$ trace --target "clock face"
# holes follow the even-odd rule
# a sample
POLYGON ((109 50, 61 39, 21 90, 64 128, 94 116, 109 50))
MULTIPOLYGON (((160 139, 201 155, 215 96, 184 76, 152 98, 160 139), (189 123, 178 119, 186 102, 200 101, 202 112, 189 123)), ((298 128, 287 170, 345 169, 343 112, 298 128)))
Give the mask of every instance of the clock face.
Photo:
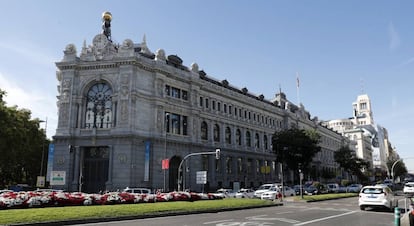
POLYGON ((109 42, 107 37, 103 34, 98 34, 100 35, 96 35, 93 40, 93 44, 96 48, 100 49, 104 48, 107 44, 109 42))

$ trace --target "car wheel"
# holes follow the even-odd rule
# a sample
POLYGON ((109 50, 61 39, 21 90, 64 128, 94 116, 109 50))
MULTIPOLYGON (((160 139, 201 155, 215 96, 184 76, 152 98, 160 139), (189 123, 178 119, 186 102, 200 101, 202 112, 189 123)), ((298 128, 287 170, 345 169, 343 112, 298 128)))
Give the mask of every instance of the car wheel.
POLYGON ((364 211, 365 209, 365 207, 364 206, 360 206, 360 210, 364 211))

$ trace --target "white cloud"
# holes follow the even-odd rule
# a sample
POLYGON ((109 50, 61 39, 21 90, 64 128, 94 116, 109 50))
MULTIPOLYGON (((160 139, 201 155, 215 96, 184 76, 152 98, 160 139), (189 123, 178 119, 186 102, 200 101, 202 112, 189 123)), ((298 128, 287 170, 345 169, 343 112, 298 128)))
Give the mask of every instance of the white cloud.
POLYGON ((390 22, 388 30, 390 40, 389 47, 391 51, 393 51, 397 49, 400 45, 401 42, 400 39, 399 35, 394 26, 392 22, 390 22))
POLYGON ((13 106, 17 105, 19 109, 23 108, 28 109, 32 112, 32 118, 38 118, 43 120, 47 118, 48 119, 47 132, 48 137, 54 135, 57 123, 56 104, 56 99, 50 96, 45 92, 44 94, 41 89, 38 90, 34 89, 30 90, 24 89, 19 86, 18 83, 9 78, 5 75, 0 72, 0 89, 7 92, 5 98, 4 96, 4 100, 8 106, 13 106))

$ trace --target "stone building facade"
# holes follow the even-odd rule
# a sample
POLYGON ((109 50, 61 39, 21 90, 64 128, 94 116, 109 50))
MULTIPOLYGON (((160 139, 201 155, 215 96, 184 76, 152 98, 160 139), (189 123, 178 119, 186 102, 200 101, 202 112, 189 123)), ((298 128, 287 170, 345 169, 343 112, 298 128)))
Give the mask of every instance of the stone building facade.
MULTIPOLYGON (((79 55, 74 44, 66 45, 63 59, 56 63, 58 70, 56 74, 59 83, 57 100, 59 119, 54 141, 55 148, 53 170, 65 172, 65 184, 57 187, 70 191, 96 192, 106 190, 116 190, 128 187, 145 187, 170 191, 176 190, 179 181, 184 189, 211 191, 223 187, 256 187, 263 183, 280 181, 281 177, 279 168, 272 150, 271 139, 274 132, 294 126, 301 128, 312 128, 322 132, 324 144, 322 153, 317 156, 315 164, 320 167, 324 164, 333 169, 338 166, 333 162, 333 153, 344 142, 344 138, 320 125, 317 120, 311 120, 310 115, 302 106, 298 107, 287 101, 283 93, 277 93, 275 100, 266 100, 263 95, 254 95, 245 88, 240 89, 233 86, 226 80, 220 81, 209 76, 194 63, 189 67, 183 65, 181 59, 175 55, 167 56, 162 48, 153 53, 148 49, 145 38, 140 44, 127 39, 121 44, 114 44, 106 34, 99 34, 94 37, 91 45, 87 46, 85 41, 79 55), (206 184, 198 184, 196 176, 199 171, 206 172, 207 177, 206 184), (211 154, 200 154, 184 159, 188 154, 213 152, 217 149, 221 150, 220 160, 211 154), (178 166, 182 163, 182 175, 178 176, 178 166)), ((292 173, 287 173, 286 177, 293 177, 292 173)))

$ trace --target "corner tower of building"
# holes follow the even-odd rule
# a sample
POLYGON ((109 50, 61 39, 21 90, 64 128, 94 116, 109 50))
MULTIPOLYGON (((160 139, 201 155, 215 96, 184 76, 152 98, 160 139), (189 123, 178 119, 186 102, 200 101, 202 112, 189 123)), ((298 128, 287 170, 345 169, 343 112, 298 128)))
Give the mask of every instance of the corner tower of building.
POLYGON ((371 102, 369 97, 367 94, 363 94, 358 96, 356 102, 353 103, 353 113, 354 121, 355 125, 373 125, 374 123, 373 115, 371 106, 371 102))

